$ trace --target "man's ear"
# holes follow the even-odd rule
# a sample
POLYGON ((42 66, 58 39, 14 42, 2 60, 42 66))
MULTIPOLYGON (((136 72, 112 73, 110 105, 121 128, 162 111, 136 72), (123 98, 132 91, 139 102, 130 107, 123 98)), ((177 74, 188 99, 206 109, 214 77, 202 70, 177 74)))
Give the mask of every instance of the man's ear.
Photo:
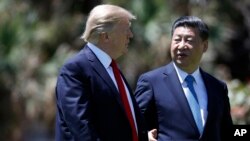
POLYGON ((102 41, 108 41, 109 40, 109 36, 108 33, 104 32, 102 32, 101 34, 100 32, 100 37, 102 41))
POLYGON ((203 52, 206 52, 208 48, 208 40, 204 40, 206 41, 203 41, 203 52))

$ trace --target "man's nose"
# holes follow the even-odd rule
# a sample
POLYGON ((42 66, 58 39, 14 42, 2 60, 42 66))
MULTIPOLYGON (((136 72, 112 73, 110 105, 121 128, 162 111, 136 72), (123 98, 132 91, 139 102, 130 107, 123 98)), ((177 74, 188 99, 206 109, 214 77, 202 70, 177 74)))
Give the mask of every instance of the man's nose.
POLYGON ((179 49, 183 49, 186 48, 186 43, 184 39, 182 39, 180 43, 179 41, 179 46, 178 47, 179 49))
POLYGON ((133 38, 133 34, 131 30, 129 30, 128 34, 128 38, 133 38))

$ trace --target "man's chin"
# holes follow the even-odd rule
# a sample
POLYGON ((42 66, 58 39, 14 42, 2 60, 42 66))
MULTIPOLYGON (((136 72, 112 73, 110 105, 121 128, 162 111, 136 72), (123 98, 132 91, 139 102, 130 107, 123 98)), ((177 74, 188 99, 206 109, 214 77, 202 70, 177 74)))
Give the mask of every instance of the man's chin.
POLYGON ((123 54, 127 54, 128 50, 128 48, 126 48, 125 50, 124 48, 123 54))
POLYGON ((178 60, 176 60, 175 63, 177 66, 177 67, 181 68, 185 68, 185 62, 178 60))

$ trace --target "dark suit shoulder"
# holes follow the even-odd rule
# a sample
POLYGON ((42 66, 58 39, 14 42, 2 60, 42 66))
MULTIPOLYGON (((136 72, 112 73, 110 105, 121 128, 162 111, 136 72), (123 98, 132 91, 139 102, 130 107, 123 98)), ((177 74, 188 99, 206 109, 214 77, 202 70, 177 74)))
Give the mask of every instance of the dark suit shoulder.
POLYGON ((64 65, 75 63, 79 63, 87 60, 86 56, 84 54, 85 50, 84 52, 85 48, 84 48, 82 49, 78 52, 74 54, 74 55, 70 57, 65 61, 64 65))
POLYGON ((80 51, 76 53, 65 61, 61 69, 61 70, 66 69, 75 71, 79 69, 80 69, 82 72, 84 68, 87 68, 84 66, 89 66, 89 62, 87 57, 87 53, 90 52, 91 52, 89 48, 86 48, 86 45, 85 47, 80 50, 80 51))
POLYGON ((149 71, 142 74, 142 76, 148 77, 153 79, 160 76, 161 77, 163 75, 167 75, 171 74, 174 70, 175 71, 173 64, 174 63, 170 63, 166 65, 165 65, 149 71))
POLYGON ((148 71, 142 74, 143 75, 149 77, 154 77, 165 72, 166 68, 166 66, 161 66, 161 67, 148 71))
POLYGON ((220 80, 214 76, 213 76, 210 74, 201 69, 201 73, 203 77, 204 78, 208 81, 213 83, 215 85, 220 85, 221 87, 221 85, 225 87, 226 85, 226 83, 221 80, 220 80))

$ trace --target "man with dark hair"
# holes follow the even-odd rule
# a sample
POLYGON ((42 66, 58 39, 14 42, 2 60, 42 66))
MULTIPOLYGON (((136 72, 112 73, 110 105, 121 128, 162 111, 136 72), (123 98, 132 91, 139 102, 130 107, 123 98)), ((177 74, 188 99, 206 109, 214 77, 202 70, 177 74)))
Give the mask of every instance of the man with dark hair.
POLYGON ((206 72, 200 67, 200 63, 202 56, 208 49, 208 44, 209 30, 207 25, 200 19, 194 16, 184 16, 175 21, 172 28, 171 53, 172 62, 164 66, 141 75, 138 81, 135 96, 141 110, 146 120, 149 133, 149 137, 150 141, 168 141, 172 140, 183 141, 199 140, 204 141, 221 141, 227 139, 225 138, 231 134, 230 130, 232 127, 232 119, 230 113, 230 106, 227 87, 225 83, 217 79, 206 72))

